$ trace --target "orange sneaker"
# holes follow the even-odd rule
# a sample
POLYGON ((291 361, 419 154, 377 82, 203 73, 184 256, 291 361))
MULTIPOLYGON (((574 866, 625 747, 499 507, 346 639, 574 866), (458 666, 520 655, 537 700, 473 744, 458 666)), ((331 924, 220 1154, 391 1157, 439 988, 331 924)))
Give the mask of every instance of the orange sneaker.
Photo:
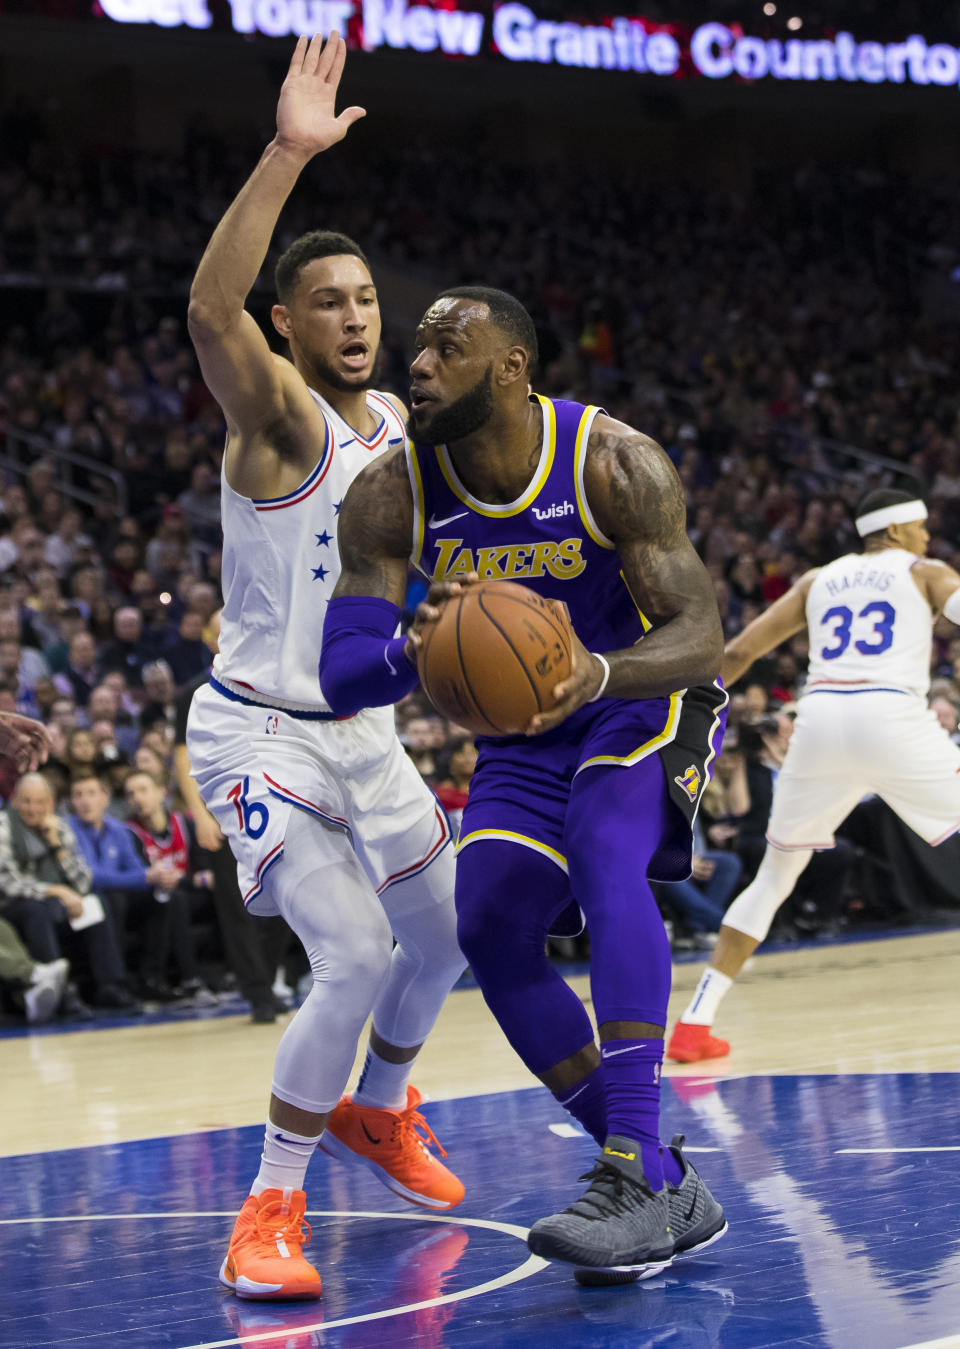
POLYGON ((429 1149, 428 1144, 434 1144, 443 1158, 447 1155, 418 1109, 423 1097, 416 1088, 408 1085, 406 1109, 394 1110, 358 1105, 348 1095, 344 1095, 333 1112, 318 1146, 328 1154, 341 1160, 359 1160, 375 1173, 390 1190, 413 1203, 433 1209, 449 1209, 460 1203, 465 1193, 463 1184, 429 1149))
POLYGON ((321 1276, 302 1254, 302 1247, 310 1238, 310 1225, 303 1231, 306 1198, 303 1190, 267 1189, 257 1196, 249 1195, 238 1217, 220 1273, 220 1281, 242 1298, 262 1300, 306 1299, 319 1297, 321 1293, 321 1276))
POLYGON ((702 1060, 725 1057, 731 1052, 729 1042, 710 1035, 711 1026, 686 1023, 678 1020, 666 1050, 666 1057, 676 1062, 691 1063, 702 1060))

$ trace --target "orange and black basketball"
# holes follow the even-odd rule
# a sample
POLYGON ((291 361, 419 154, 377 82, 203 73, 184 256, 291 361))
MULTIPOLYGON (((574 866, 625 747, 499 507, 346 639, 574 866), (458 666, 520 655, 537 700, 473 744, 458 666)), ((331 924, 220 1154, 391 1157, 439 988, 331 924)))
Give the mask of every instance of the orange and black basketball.
POLYGON ((425 692, 442 715, 477 734, 498 736, 521 733, 535 715, 554 706, 552 689, 569 676, 571 669, 571 633, 566 611, 522 585, 505 581, 488 581, 472 584, 443 604, 438 621, 426 625, 418 658, 419 675, 425 692))

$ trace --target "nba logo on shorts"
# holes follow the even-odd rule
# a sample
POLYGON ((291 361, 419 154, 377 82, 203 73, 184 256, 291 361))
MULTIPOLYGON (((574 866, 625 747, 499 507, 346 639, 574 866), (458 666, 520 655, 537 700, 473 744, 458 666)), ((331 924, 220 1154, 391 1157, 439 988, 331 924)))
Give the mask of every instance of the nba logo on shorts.
POLYGON ((701 784, 701 775, 695 765, 690 765, 681 776, 677 776, 674 780, 686 793, 691 801, 695 801, 701 784))
POLYGON ((265 733, 271 735, 275 735, 278 733, 279 721, 279 716, 274 714, 267 717, 266 724, 265 733))

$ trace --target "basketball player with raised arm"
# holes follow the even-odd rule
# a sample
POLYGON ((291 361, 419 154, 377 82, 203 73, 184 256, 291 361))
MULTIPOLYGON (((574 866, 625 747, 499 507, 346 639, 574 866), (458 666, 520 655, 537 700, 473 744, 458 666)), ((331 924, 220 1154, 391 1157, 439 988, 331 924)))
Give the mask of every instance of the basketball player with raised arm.
POLYGON ((463 1198, 463 1185, 425 1145, 434 1139, 417 1109, 421 1096, 408 1082, 413 1060, 464 964, 456 942, 453 853, 447 819, 400 746, 389 708, 339 718, 322 699, 316 673, 324 612, 338 575, 338 513, 349 484, 364 466, 405 441, 404 409, 390 397, 370 391, 381 336, 376 291, 361 249, 344 236, 314 232, 295 241, 279 260, 273 324, 289 345, 290 359, 274 355, 243 305, 264 260, 282 206, 308 160, 342 139, 362 109, 334 110, 346 47, 336 35, 298 42, 280 95, 276 136, 214 233, 190 290, 189 327, 205 380, 224 410, 228 428, 222 484, 224 606, 219 650, 209 684, 196 692, 188 720, 187 745, 193 777, 237 857, 241 893, 253 913, 280 913, 305 945, 314 985, 279 1043, 261 1165, 234 1229, 220 1279, 244 1298, 305 1298, 320 1295, 320 1276, 302 1253, 305 1169, 316 1147, 367 1164, 396 1194, 432 1209, 449 1209, 463 1198), (364 1023, 372 1011, 374 1025, 359 1088, 341 1100, 364 1023))
POLYGON ((527 394, 538 345, 530 316, 516 298, 478 286, 443 292, 417 329, 411 391, 413 445, 390 452, 358 476, 344 501, 339 538, 343 571, 325 621, 320 683, 331 706, 344 714, 393 699, 416 683, 415 652, 423 625, 438 617, 437 602, 472 579, 509 578, 567 606, 575 633, 572 676, 555 690, 556 706, 534 718, 526 734, 479 741, 479 757, 461 827, 456 874, 459 939, 487 1002, 519 1056, 602 1147, 586 1193, 567 1212, 536 1222, 528 1238, 533 1252, 576 1265, 581 1282, 629 1282, 725 1232, 724 1214, 676 1143, 662 1150, 659 1139, 660 1074, 671 965, 668 941, 647 878, 686 877, 691 867, 691 823, 719 741, 727 697, 717 682, 723 635, 709 577, 686 536, 683 489, 666 455, 653 441, 595 408, 527 394), (600 1039, 598 1050, 587 1010, 547 960, 544 939, 574 895, 587 916, 592 944, 591 983, 600 1039), (434 583, 407 639, 393 638, 410 560, 434 583))
POLYGON ((734 683, 756 661, 805 628, 809 635, 809 671, 787 755, 776 781, 767 834, 767 847, 755 879, 728 908, 710 961, 670 1040, 667 1057, 682 1063, 727 1056, 730 1043, 710 1034, 717 1008, 747 958, 766 936, 779 906, 788 898, 814 851, 834 847, 834 830, 866 794, 877 794, 925 841, 935 846, 960 830, 960 752, 928 706, 933 622, 940 613, 960 626, 960 575, 946 564, 924 557, 929 541, 924 503, 908 492, 879 488, 862 499, 854 519, 865 548, 808 573, 726 646, 722 669, 725 682, 734 683))

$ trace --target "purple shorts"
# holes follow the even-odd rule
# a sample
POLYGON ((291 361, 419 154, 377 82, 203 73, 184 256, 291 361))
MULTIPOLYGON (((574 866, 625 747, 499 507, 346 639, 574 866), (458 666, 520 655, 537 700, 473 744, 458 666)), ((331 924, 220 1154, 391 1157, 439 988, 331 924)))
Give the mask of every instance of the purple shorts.
POLYGON ((617 775, 655 754, 661 759, 667 791, 675 809, 669 812, 673 825, 654 856, 648 872, 651 879, 674 880, 689 876, 692 850, 692 825, 712 763, 720 747, 725 720, 727 695, 718 684, 691 688, 683 694, 651 700, 604 700, 584 706, 551 732, 535 737, 479 738, 479 756, 461 826, 459 849, 480 838, 512 839, 537 848, 566 870, 565 826, 575 777, 601 768, 610 771, 610 813, 625 810, 625 839, 637 805, 618 800, 617 775))

